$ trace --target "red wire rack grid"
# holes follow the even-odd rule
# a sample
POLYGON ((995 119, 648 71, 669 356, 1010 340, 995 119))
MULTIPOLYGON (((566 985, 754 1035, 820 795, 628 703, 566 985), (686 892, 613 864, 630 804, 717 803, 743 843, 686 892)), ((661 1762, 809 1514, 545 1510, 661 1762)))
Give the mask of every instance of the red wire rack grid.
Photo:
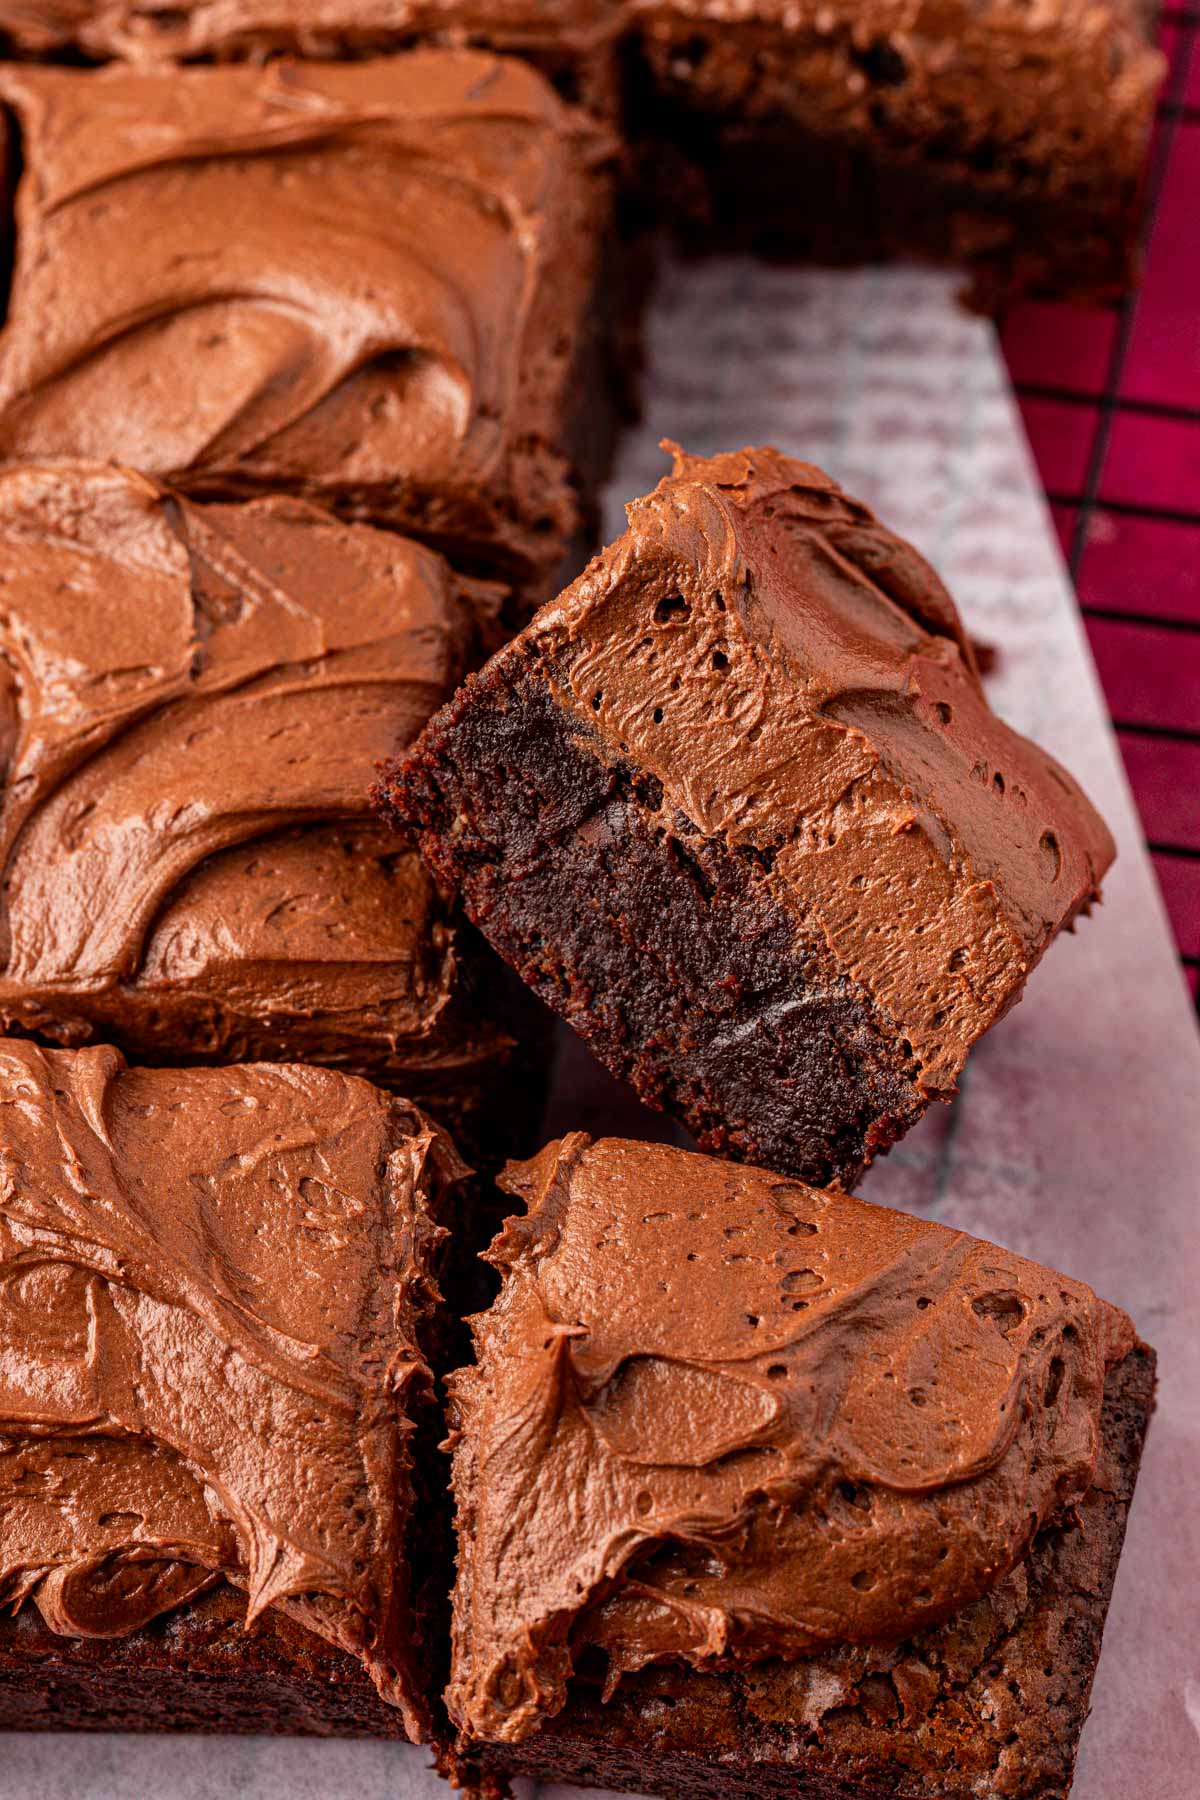
POLYGON ((1200 8, 1164 11, 1159 35, 1170 66, 1157 118, 1147 186, 1144 281, 1122 304, 1103 310, 1032 304, 1017 308, 1004 323, 1001 337, 1029 435, 1078 593, 1091 643, 1193 998, 1200 1005, 1200 8))

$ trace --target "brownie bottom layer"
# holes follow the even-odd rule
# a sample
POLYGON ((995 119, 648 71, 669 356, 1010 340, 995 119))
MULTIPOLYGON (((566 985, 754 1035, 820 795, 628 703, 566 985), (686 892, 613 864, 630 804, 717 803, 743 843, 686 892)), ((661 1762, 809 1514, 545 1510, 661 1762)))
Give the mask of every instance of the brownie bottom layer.
POLYGON ((847 1649, 795 1664, 767 1663, 726 1677, 665 1666, 624 1678, 606 1706, 595 1686, 578 1680, 563 1712, 519 1746, 480 1746, 466 1764, 472 1773, 625 1789, 675 1800, 756 1800, 765 1794, 795 1800, 974 1800, 1000 1794, 1012 1800, 1064 1800, 1070 1784, 1154 1393, 1154 1353, 1141 1345, 1109 1375, 1102 1417, 1102 1444, 1096 1482, 1070 1523, 1041 1533, 1027 1559, 987 1596, 949 1621, 889 1651, 847 1649))
POLYGON ((656 778, 602 760, 581 726, 557 708, 541 675, 511 660, 475 679, 426 734, 423 759, 383 783, 383 796, 403 822, 423 828, 422 849, 441 881, 460 888, 470 917, 538 995, 563 1015, 605 1064, 649 1105, 679 1117, 706 1150, 769 1166, 819 1185, 850 1182, 919 1117, 927 1102, 916 1085, 910 1048, 886 1029, 869 1003, 772 897, 764 858, 739 854, 701 836, 681 816, 665 823, 656 778))
POLYGON ((51 1633, 31 1606, 0 1622, 0 1729, 154 1730, 405 1737, 399 1713, 382 1702, 359 1663, 289 1620, 271 1612, 249 1632, 244 1631, 245 1597, 220 1587, 190 1606, 161 1618, 124 1639, 71 1640, 51 1633))

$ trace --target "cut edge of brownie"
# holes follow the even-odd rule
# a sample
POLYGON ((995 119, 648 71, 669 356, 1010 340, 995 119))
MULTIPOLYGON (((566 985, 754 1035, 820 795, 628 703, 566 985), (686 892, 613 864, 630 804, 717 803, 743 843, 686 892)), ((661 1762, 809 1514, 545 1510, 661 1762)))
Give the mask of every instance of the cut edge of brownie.
POLYGON ((585 742, 586 730, 556 707, 529 641, 511 645, 434 717, 415 749, 385 768, 375 794, 387 818, 416 841, 440 884, 461 893, 467 914, 537 995, 565 1018, 604 1064, 652 1107, 681 1118, 705 1150, 771 1166, 820 1186, 850 1185, 866 1165, 907 1131, 928 1105, 911 1052, 858 986, 811 940, 800 941, 798 924, 767 893, 768 866, 752 851, 735 852, 701 835, 679 815, 667 830, 657 781, 585 742))
MULTIPOLYGON (((1126 293, 1140 266, 1139 234, 1157 67, 1152 35, 1130 42, 1125 68, 1136 62, 1139 89, 1109 129, 1100 162, 1073 168, 1063 157, 1032 164, 1019 139, 977 133, 949 106, 937 131, 915 132, 905 113, 908 46, 883 35, 868 45, 846 29, 808 35, 806 53, 843 66, 826 79, 831 92, 858 90, 869 98, 869 129, 847 124, 806 90, 796 27, 765 18, 737 21, 675 11, 669 6, 636 5, 627 51, 628 131, 641 148, 641 184, 653 211, 672 220, 685 245, 693 249, 743 249, 779 258, 840 265, 912 256, 965 271, 967 303, 992 314, 1020 297, 1103 302, 1126 293), (706 63, 718 70, 712 92, 702 79, 706 63)), ((1062 120, 1062 137, 1074 152, 1073 126, 1062 120)), ((937 75, 926 67, 923 77, 936 93, 937 75)))
POLYGON ((185 1607, 163 1615, 129 1637, 99 1640, 57 1637, 31 1608, 0 1620, 0 1730, 171 1731, 369 1736, 407 1740, 400 1713, 383 1702, 358 1661, 272 1609, 248 1631, 244 1628, 246 1598, 222 1585, 185 1607))
POLYGON ((65 994, 59 1012, 0 993, 0 1031, 53 1050, 112 1043, 133 1064, 145 1067, 200 1068, 239 1063, 310 1064, 360 1079, 420 1108, 446 1131, 473 1169, 491 1177, 512 1156, 530 1152, 549 1089, 552 1054, 551 1025, 544 1008, 465 919, 452 915, 450 925, 438 920, 438 929, 452 933, 453 983, 450 1006, 414 1031, 401 1034, 383 1022, 375 1038, 355 1037, 347 1023, 339 1031, 320 1013, 264 1019, 208 991, 193 995, 190 1012, 182 1011, 177 992, 168 997, 175 1009, 158 1029, 155 994, 126 984, 92 994, 65 994))
POLYGON ((1044 300, 1090 305, 1113 304, 1135 286, 1143 263, 1139 237, 1144 179, 1119 209, 1062 209, 1051 202, 1027 201, 1007 207, 977 192, 966 177, 902 159, 888 160, 866 147, 830 143, 818 134, 775 126, 756 131, 735 120, 712 122, 660 102, 655 137, 642 145, 638 161, 644 206, 660 216, 670 198, 672 228, 683 255, 694 258, 717 252, 757 255, 769 262, 843 268, 913 261, 961 275, 957 298, 971 311, 992 318, 1019 301, 1044 300), (824 204, 798 204, 795 180, 785 184, 785 172, 799 165, 807 171, 803 190, 830 194, 824 204), (760 198, 748 209, 744 197, 750 185, 760 198))
POLYGON ((670 1800, 754 1800, 766 1794, 785 1800, 977 1800, 982 1793, 1002 1792, 1016 1800, 1065 1800, 1072 1778, 1147 1426, 1154 1407, 1154 1350, 1140 1343, 1108 1374, 1096 1481, 1072 1517, 1041 1532, 1024 1563, 967 1612, 887 1653, 847 1650, 805 1666, 835 1673, 826 1709, 819 1704, 805 1722, 770 1713, 773 1678, 786 1664, 712 1674, 664 1663, 623 1677, 607 1704, 596 1681, 577 1677, 562 1713, 518 1745, 468 1743, 440 1752, 451 1773, 469 1789, 498 1793, 510 1777, 649 1793, 670 1800), (946 1648, 965 1645, 975 1665, 964 1679, 948 1670, 946 1648), (911 1668, 927 1669, 935 1691, 922 1693, 911 1668), (836 1679, 836 1657, 845 1655, 850 1693, 836 1679))

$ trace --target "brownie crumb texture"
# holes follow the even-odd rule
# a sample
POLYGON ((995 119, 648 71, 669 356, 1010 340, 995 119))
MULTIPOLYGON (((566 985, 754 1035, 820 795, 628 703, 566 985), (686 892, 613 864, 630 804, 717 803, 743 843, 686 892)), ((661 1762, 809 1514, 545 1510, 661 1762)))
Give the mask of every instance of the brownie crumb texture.
POLYGON ((676 466, 650 494, 628 505, 629 529, 450 701, 381 779, 378 799, 494 946, 646 1103, 676 1115, 705 1149, 775 1167, 819 1185, 850 1184, 937 1099, 951 1096, 973 1044, 1013 1005, 1052 938, 1095 901, 1115 848, 1104 824, 1068 772, 992 713, 954 602, 925 561, 819 470, 763 448, 698 460, 670 445, 676 466))

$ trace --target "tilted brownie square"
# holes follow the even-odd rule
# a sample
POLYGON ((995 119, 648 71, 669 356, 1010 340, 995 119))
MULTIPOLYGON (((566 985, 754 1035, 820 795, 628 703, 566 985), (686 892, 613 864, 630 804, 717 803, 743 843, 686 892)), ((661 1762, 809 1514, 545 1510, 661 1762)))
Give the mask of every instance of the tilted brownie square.
POLYGON ((581 101, 599 113, 614 113, 617 96, 616 44, 624 9, 608 0, 0 0, 0 41, 9 55, 41 57, 80 54, 94 60, 117 58, 132 61, 258 58, 281 52, 323 58, 392 52, 415 43, 467 44, 524 56, 539 66, 569 99, 581 101))
POLYGON ((544 595, 579 519, 575 448, 603 434, 589 380, 597 352, 594 299, 609 214, 608 139, 523 62, 468 51, 417 50, 397 57, 359 62, 69 70, 11 65, 0 74, 0 97, 14 113, 22 145, 15 272, 8 324, 0 340, 0 459, 114 458, 190 493, 227 499, 283 490, 419 534, 466 568, 511 582, 525 599, 544 595))
POLYGON ((473 1324, 478 1362, 450 1377, 459 1548, 449 1705, 463 1771, 623 1788, 680 1800, 771 1795, 806 1800, 1061 1800, 1069 1788, 1154 1389, 1154 1359, 1124 1314, 1081 1283, 954 1229, 680 1150, 575 1133, 507 1172, 504 1185, 526 1204, 491 1248, 503 1291, 473 1324))
POLYGON ((903 7, 859 4, 859 0, 633 0, 631 14, 643 76, 642 102, 634 120, 655 147, 649 162, 674 197, 692 181, 709 209, 702 230, 774 251, 839 261, 919 254, 968 268, 976 304, 995 309, 1024 294, 1094 299, 1119 293, 1135 276, 1147 153, 1164 63, 1154 44, 1153 12, 1139 0, 1100 0, 1085 12, 1072 0, 1013 10, 992 0, 927 0, 903 7))
POLYGON ((602 1061, 650 1104, 676 1114, 706 1148, 826 1183, 849 1183, 937 1098, 951 1095, 972 1045, 1015 1001, 1049 941, 1094 900, 1114 849, 1107 830, 1071 777, 992 714, 953 603, 924 560, 818 470, 769 449, 697 460, 677 452, 675 472, 628 509, 629 529, 447 704, 379 785, 380 803, 524 980, 573 1025, 602 1061))
POLYGON ((491 594, 457 577, 437 554, 396 534, 344 523, 307 502, 272 498, 244 503, 198 504, 130 472, 85 464, 0 471, 0 869, 0 1022, 66 1044, 108 1040, 147 1061, 282 1059, 333 1063, 409 1092, 458 1124, 505 1082, 516 1018, 490 953, 439 898, 415 852, 405 852, 370 812, 367 791, 375 761, 407 741, 461 678, 489 625, 491 594))
POLYGON ((430 1359, 440 1331, 436 1273, 445 1203, 463 1171, 451 1142, 409 1103, 334 1070, 264 1064, 189 1070, 131 1068, 109 1047, 64 1052, 10 1040, 0 1047, 0 1717, 9 1726, 163 1725, 278 1730, 299 1714, 320 1730, 367 1722, 390 1734, 424 1738, 431 1727, 430 1675, 440 1663, 446 1574, 433 1551, 422 1467, 436 1437, 430 1359))

